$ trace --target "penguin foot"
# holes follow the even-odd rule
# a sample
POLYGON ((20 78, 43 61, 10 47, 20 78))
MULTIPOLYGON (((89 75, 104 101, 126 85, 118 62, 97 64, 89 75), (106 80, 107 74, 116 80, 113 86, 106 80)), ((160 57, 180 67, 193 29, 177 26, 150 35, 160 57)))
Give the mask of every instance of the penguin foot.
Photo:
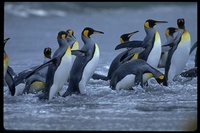
POLYGON ((40 99, 38 100, 48 100, 48 95, 44 93, 40 94, 36 96, 40 99))
POLYGON ((81 93, 78 91, 67 91, 61 96, 64 97, 69 96, 73 94, 76 94, 77 95, 81 93))

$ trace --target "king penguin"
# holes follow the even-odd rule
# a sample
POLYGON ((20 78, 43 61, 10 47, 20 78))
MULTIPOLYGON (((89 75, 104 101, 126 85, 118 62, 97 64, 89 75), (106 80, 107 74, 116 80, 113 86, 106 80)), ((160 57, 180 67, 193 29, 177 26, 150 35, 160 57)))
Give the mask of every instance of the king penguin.
MULTIPOLYGON (((160 59, 161 51, 161 40, 159 32, 153 27, 157 24, 163 23, 167 23, 167 21, 159 21, 151 19, 147 19, 144 24, 144 28, 146 33, 146 36, 142 42, 142 43, 139 41, 131 41, 120 44, 116 46, 115 50, 122 48, 128 48, 126 47, 133 48, 140 47, 144 48, 144 50, 140 50, 137 54, 137 52, 133 53, 132 57, 129 59, 142 59, 148 63, 150 65, 155 68, 157 68, 160 59)), ((143 77, 145 79, 144 82, 148 80, 148 79, 152 77, 151 75, 147 73, 148 74, 144 74, 143 77)))
MULTIPOLYGON (((25 85, 25 89, 24 87, 23 93, 36 93, 44 89, 45 87, 45 81, 48 68, 47 67, 42 69, 41 70, 36 73, 35 73, 30 77, 26 80, 25 85)), ((46 47, 45 49, 44 47, 43 56, 44 54, 44 59, 43 63, 44 63, 48 62, 51 58, 51 54, 52 52, 50 47, 46 47)))
POLYGON ((9 62, 9 58, 8 55, 5 50, 5 45, 10 38, 6 38, 6 40, 5 38, 3 43, 4 57, 4 80, 8 86, 9 90, 9 91, 13 97, 14 95, 16 90, 15 85, 15 83, 13 77, 11 73, 8 69, 9 62))
POLYGON ((151 19, 147 19, 144 24, 144 28, 146 33, 146 36, 142 42, 142 43, 139 41, 131 41, 120 44, 116 46, 115 50, 122 48, 125 48, 130 47, 128 48, 142 47, 145 49, 140 52, 141 53, 134 53, 131 59, 141 59, 145 60, 149 64, 155 68, 157 68, 160 59, 161 51, 161 40, 159 32, 155 29, 154 28, 155 25, 162 23, 167 23, 167 21, 158 21, 151 19))
POLYGON ((191 39, 190 34, 185 28, 185 21, 183 18, 179 18, 178 20, 177 18, 177 24, 179 29, 178 32, 177 36, 175 38, 174 43, 169 46, 173 47, 169 50, 167 59, 165 69, 165 74, 167 83, 171 83, 174 80, 175 76, 179 75, 183 70, 188 60, 190 52, 191 43, 191 39))
POLYGON ((67 37, 67 33, 64 31, 59 31, 57 37, 57 41, 59 45, 59 47, 54 53, 52 59, 45 63, 40 66, 30 73, 26 78, 28 78, 33 74, 38 71, 48 66, 47 75, 46 73, 45 87, 43 93, 40 95, 38 95, 39 99, 44 99, 51 100, 62 88, 69 75, 72 65, 72 59, 71 48, 66 39, 67 37))
POLYGON ((72 36, 71 37, 67 37, 67 41, 71 47, 71 50, 79 50, 79 44, 77 40, 76 39, 75 34, 74 36, 74 31, 71 29, 69 29, 65 32, 67 32, 68 36, 72 36))
POLYGON ((87 83, 92 76, 98 64, 100 54, 99 47, 96 42, 93 41, 90 36, 97 33, 104 34, 103 32, 95 30, 89 27, 85 27, 87 28, 84 28, 81 34, 82 40, 84 43, 84 44, 81 50, 85 52, 85 56, 79 57, 78 55, 76 58, 72 67, 70 74, 68 87, 66 91, 63 95, 63 97, 73 94, 85 94, 86 92, 86 88, 85 88, 87 83))
MULTIPOLYGON (((92 78, 94 79, 109 80, 110 80, 113 73, 118 67, 121 63, 129 54, 130 52, 131 54, 131 48, 127 48, 126 50, 120 53, 115 57, 111 63, 111 64, 108 71, 107 76, 102 75, 95 73, 93 74, 92 78)), ((134 32, 122 34, 120 37, 120 43, 128 42, 131 36, 132 36, 136 33, 140 31, 134 31, 134 32)))
MULTIPOLYGON (((178 28, 172 27, 170 27, 166 29, 165 34, 167 41, 164 45, 166 45, 172 43, 173 43, 174 39, 174 33, 178 31, 178 28)), ((166 50, 166 47, 162 47, 162 50, 160 60, 158 66, 158 68, 164 68, 166 63, 168 53, 169 49, 166 50)))
POLYGON ((152 78, 153 76, 160 85, 162 82, 164 86, 165 77, 163 73, 162 73, 158 70, 150 65, 145 61, 141 59, 135 59, 126 62, 119 66, 115 72, 114 71, 112 78, 111 76, 110 85, 111 89, 116 90, 125 89, 129 89, 133 87, 134 86, 141 85, 141 87, 143 87, 144 81, 143 76, 144 78, 143 74, 148 73, 152 78))

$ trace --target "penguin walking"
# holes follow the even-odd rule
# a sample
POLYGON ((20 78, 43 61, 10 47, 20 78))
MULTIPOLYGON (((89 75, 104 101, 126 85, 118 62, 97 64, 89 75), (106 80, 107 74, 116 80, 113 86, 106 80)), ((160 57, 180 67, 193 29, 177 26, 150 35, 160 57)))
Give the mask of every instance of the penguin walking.
POLYGON ((9 59, 8 55, 5 50, 5 45, 10 38, 6 38, 6 40, 5 38, 3 43, 4 57, 4 80, 5 82, 8 86, 10 92, 13 97, 14 95, 16 90, 15 85, 15 83, 11 72, 9 71, 11 70, 8 70, 9 63, 9 59))
POLYGON ((146 77, 145 78, 144 74, 149 76, 146 78, 153 77, 154 77, 159 84, 161 84, 166 85, 164 81, 165 81, 165 77, 163 73, 162 73, 158 70, 150 65, 145 61, 141 59, 135 59, 126 62, 119 66, 115 72, 114 71, 112 78, 111 76, 110 84, 110 88, 114 90, 126 89, 130 89, 134 86, 141 85, 141 87, 143 87, 144 81, 146 77))
POLYGON ((171 49, 169 50, 167 59, 165 69, 165 74, 167 83, 171 83, 174 80, 175 76, 179 75, 183 70, 188 60, 189 54, 190 54, 191 40, 190 34, 185 28, 185 21, 183 18, 179 18, 178 20, 177 18, 177 24, 179 29, 178 32, 177 36, 175 38, 174 43, 170 45, 171 47, 171 49))
POLYGON ((26 78, 28 78, 33 74, 38 71, 48 66, 47 75, 46 73, 45 87, 43 93, 40 95, 38 95, 39 99, 44 99, 51 100, 62 88, 69 75, 72 65, 72 55, 71 48, 66 39, 67 37, 67 33, 64 31, 59 31, 57 37, 57 41, 59 45, 59 47, 54 53, 52 59, 45 63, 40 66, 30 73, 26 78))
MULTIPOLYGON (((110 66, 108 71, 107 76, 102 75, 95 73, 93 74, 92 78, 94 79, 109 80, 110 80, 113 73, 118 67, 121 63, 132 51, 132 49, 131 48, 127 48, 126 50, 118 54, 113 60, 110 66)), ((120 37, 120 43, 123 43, 129 41, 130 37, 134 35, 136 33, 140 31, 134 31, 134 32, 122 34, 120 37)))
MULTIPOLYGON (((146 36, 142 42, 142 43, 139 41, 131 41, 120 44, 115 47, 115 50, 122 48, 127 48, 125 47, 132 48, 140 47, 144 48, 144 49, 134 53, 131 56, 131 58, 129 56, 128 59, 141 59, 142 59, 148 63, 150 65, 155 68, 157 68, 160 59, 161 51, 161 40, 159 32, 155 29, 154 28, 155 25, 162 23, 167 23, 167 21, 160 21, 149 19, 147 20, 146 20, 144 24, 144 28, 146 33, 146 36)), ((147 78, 145 78, 146 82, 147 80, 152 77, 147 74, 145 75, 146 74, 142 75, 147 78)))
MULTIPOLYGON (((174 39, 174 33, 178 31, 178 28, 172 27, 170 27, 166 29, 165 34, 167 41, 164 45, 169 45, 167 44, 173 43, 174 39)), ((169 48, 167 49, 166 47, 162 47, 162 50, 159 63, 158 66, 158 68, 164 68, 165 66, 168 54, 169 48)))
POLYGON ((69 78, 69 82, 68 87, 66 91, 62 96, 64 97, 73 94, 82 94, 86 93, 86 88, 85 88, 89 80, 92 76, 98 64, 99 60, 100 53, 99 48, 96 42, 93 41, 90 36, 97 33, 104 34, 103 32, 95 30, 89 27, 87 27, 83 29, 81 36, 84 43, 84 45, 81 50, 81 52, 82 50, 85 54, 86 55, 81 57, 77 56, 72 67, 69 78))
POLYGON ((155 29, 154 28, 155 25, 162 23, 167 23, 167 21, 158 21, 151 19, 147 19, 144 24, 144 28, 146 33, 146 36, 142 42, 142 43, 139 41, 131 41, 120 44, 115 47, 115 50, 122 48, 129 48, 142 47, 145 49, 137 53, 133 53, 132 58, 135 59, 141 59, 145 60, 149 64, 155 68, 157 68, 160 59, 161 51, 161 40, 159 32, 155 29))

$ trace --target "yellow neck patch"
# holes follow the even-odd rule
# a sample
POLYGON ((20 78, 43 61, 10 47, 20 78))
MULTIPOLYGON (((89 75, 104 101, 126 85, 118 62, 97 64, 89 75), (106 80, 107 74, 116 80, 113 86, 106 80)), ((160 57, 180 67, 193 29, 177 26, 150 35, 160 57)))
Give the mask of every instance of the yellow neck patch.
POLYGON ((167 29, 165 33, 167 35, 165 36, 170 36, 169 33, 169 29, 167 29))
POLYGON ((144 26, 147 28, 151 28, 149 26, 149 22, 145 22, 144 26))
MULTIPOLYGON (((185 41, 190 42, 191 41, 190 34, 185 30, 182 36, 182 37, 185 41)), ((180 42, 179 44, 181 44, 180 42)))
POLYGON ((88 37, 89 33, 89 30, 84 30, 83 35, 88 38, 90 37, 88 37))
POLYGON ((64 34, 62 34, 61 37, 62 39, 66 39, 66 35, 64 34))
POLYGON ((139 53, 135 53, 133 57, 132 56, 131 60, 137 59, 139 55, 139 53))
POLYGON ((164 75, 162 75, 158 77, 160 78, 158 79, 162 79, 163 80, 164 79, 164 75))
POLYGON ((72 50, 78 50, 79 49, 79 45, 78 41, 75 41, 73 45, 72 50))
POLYGON ((73 31, 71 30, 69 30, 68 33, 72 36, 73 35, 73 31))
POLYGON ((121 37, 120 39, 120 43, 124 43, 124 41, 121 37))

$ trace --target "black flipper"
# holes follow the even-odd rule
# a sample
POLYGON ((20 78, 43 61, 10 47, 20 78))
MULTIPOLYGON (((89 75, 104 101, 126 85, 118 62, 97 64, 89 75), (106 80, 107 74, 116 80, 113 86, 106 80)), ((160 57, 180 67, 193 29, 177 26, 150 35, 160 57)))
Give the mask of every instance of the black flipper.
POLYGON ((193 43, 193 45, 190 50, 190 55, 193 51, 197 46, 197 40, 194 45, 193 43))
POLYGON ((25 79, 29 78, 31 76, 35 73, 44 68, 56 62, 57 60, 57 58, 54 58, 45 63, 39 66, 35 69, 29 72, 24 78, 25 79))
POLYGON ((197 67, 193 67, 195 68, 192 68, 186 71, 181 73, 180 75, 183 77, 197 77, 197 67))
POLYGON ((108 77, 107 76, 95 73, 92 75, 93 80, 94 79, 100 80, 99 79, 107 81, 108 79, 108 77))
POLYGON ((142 45, 143 41, 130 41, 128 42, 122 43, 116 46, 115 49, 116 50, 123 48, 133 48, 140 47, 144 47, 143 43, 142 45))
POLYGON ((86 52, 88 51, 78 50, 71 50, 72 55, 74 55, 80 57, 86 56, 86 52))
POLYGON ((14 96, 16 90, 15 85, 14 79, 13 78, 10 72, 11 71, 7 71, 7 73, 5 79, 7 86, 8 84, 9 90, 10 91, 12 96, 14 96))
POLYGON ((173 41, 172 43, 166 44, 161 46, 164 47, 169 47, 167 46, 172 47, 174 46, 174 45, 173 41))

